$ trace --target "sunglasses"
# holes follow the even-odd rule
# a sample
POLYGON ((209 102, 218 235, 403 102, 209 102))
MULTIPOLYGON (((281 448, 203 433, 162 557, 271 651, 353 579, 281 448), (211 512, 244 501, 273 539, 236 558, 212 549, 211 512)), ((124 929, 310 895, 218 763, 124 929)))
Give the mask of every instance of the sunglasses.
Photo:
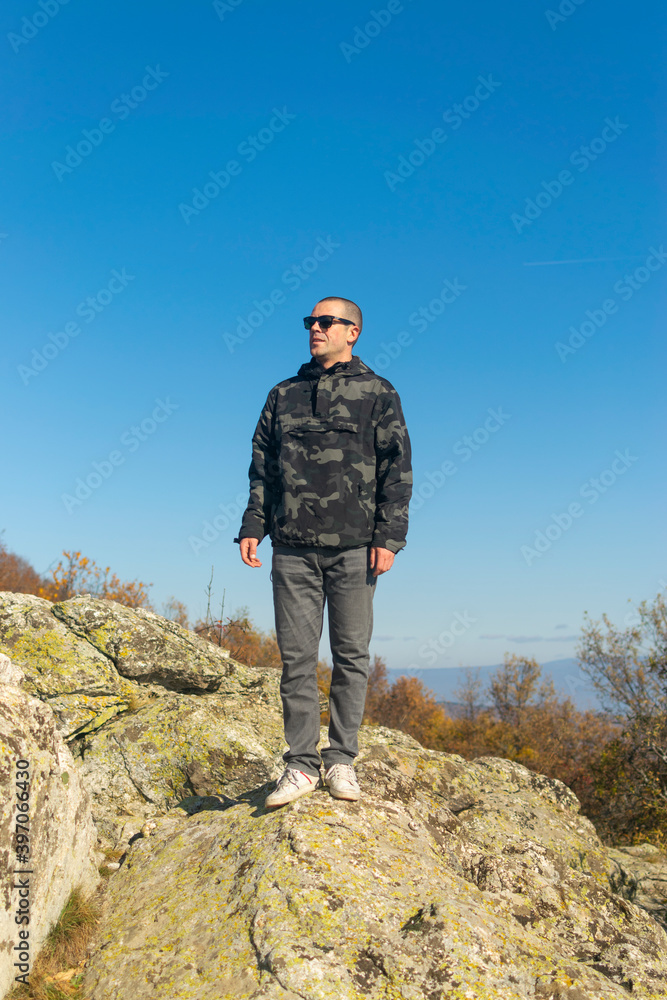
POLYGON ((322 316, 308 316, 303 319, 305 329, 310 330, 315 323, 318 322, 320 327, 323 331, 329 330, 334 323, 342 323, 346 325, 354 325, 353 321, 329 315, 322 316))

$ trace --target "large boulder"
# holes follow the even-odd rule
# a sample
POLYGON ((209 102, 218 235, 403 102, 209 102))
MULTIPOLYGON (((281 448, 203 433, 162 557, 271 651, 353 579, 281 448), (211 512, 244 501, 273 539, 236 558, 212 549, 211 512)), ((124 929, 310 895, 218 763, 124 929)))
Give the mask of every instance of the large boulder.
POLYGON ((175 623, 142 609, 129 609, 115 602, 89 596, 80 596, 55 604, 34 595, 1 592, 0 597, 0 652, 7 653, 26 675, 26 691, 49 703, 57 718, 60 731, 66 739, 91 733, 141 701, 147 687, 183 692, 208 692, 217 690, 230 667, 228 651, 217 648, 175 623))
POLYGON ((180 1000, 293 1000, 355 1000, 392 997, 413 1000, 465 997, 487 1000, 628 998, 667 997, 667 934, 654 919, 614 890, 618 872, 589 822, 579 814, 577 799, 561 784, 503 760, 483 759, 471 763, 453 755, 428 751, 409 739, 382 729, 362 729, 362 752, 356 765, 364 795, 358 803, 335 801, 322 789, 276 812, 263 809, 264 792, 192 799, 157 820, 153 836, 136 839, 108 888, 98 946, 88 966, 84 985, 90 1000, 146 1000, 156 993, 180 1000))
POLYGON ((116 714, 126 709, 133 696, 131 685, 119 675, 112 660, 100 652, 86 640, 75 634, 54 616, 54 604, 35 595, 0 592, 0 651, 10 656, 12 660, 25 673, 25 691, 48 703, 55 714, 59 730, 66 739, 76 734, 94 730, 116 714))
POLYGON ((158 684, 165 688, 183 692, 202 692, 216 690, 220 685, 228 653, 199 638, 191 631, 150 611, 142 609, 130 609, 116 602, 87 596, 74 598, 53 606, 53 614, 75 634, 82 637, 103 654, 111 659, 120 675, 142 682, 158 684))
POLYGON ((70 752, 58 731, 54 715, 48 704, 27 694, 21 687, 22 672, 0 653, 0 863, 3 873, 0 913, 0 996, 31 966, 52 924, 57 918, 72 889, 78 885, 91 892, 97 882, 96 831, 92 819, 89 797, 70 752))
POLYGON ((109 847, 122 846, 147 820, 164 813, 185 797, 223 792, 232 796, 268 782, 279 773, 284 742, 278 691, 279 674, 274 670, 256 671, 230 661, 221 691, 197 696, 164 692, 162 696, 149 698, 135 710, 113 719, 99 731, 75 743, 75 751, 79 756, 80 774, 92 794, 94 817, 104 842, 109 847))
MULTIPOLYGON (((652 860, 606 849, 566 786, 507 761, 486 757, 468 763, 458 756, 426 750, 410 737, 378 727, 362 727, 357 767, 364 795, 358 803, 337 802, 323 789, 274 812, 263 808, 268 784, 282 769, 283 736, 278 671, 252 669, 159 616, 84 596, 54 606, 22 594, 0 596, 0 644, 26 672, 26 686, 41 702, 19 691, 17 671, 0 658, 0 683, 5 682, 2 722, 4 756, 33 753, 35 802, 39 799, 40 857, 54 856, 57 876, 44 860, 48 889, 40 889, 40 910, 53 919, 75 879, 90 881, 96 860, 91 809, 104 847, 115 848, 119 866, 106 885, 103 915, 83 986, 88 1000, 144 1000, 155 993, 178 1000, 320 1000, 472 998, 476 1000, 578 1000, 667 997, 667 935, 659 922, 665 910, 647 903, 652 860), (66 817, 78 811, 82 834, 66 817), (56 728, 69 737, 71 757, 56 728)), ((10 802, 11 765, 6 765, 1 788, 10 802)), ((12 843, 6 826, 0 844, 12 843)))

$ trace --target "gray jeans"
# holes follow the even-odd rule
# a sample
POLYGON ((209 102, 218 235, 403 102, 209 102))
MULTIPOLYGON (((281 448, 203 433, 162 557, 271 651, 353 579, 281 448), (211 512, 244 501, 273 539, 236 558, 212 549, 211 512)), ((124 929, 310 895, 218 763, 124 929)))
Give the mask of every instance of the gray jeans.
POLYGON ((333 668, 330 695, 329 747, 323 748, 322 761, 326 769, 335 763, 351 764, 358 753, 357 735, 363 717, 369 669, 369 648, 373 619, 372 605, 376 582, 369 565, 369 546, 341 550, 322 547, 293 547, 274 545, 272 561, 272 578, 277 639, 283 664, 281 690, 286 742, 289 748, 283 758, 287 765, 315 776, 319 775, 320 757, 317 748, 320 735, 320 715, 316 671, 325 603, 327 604, 333 668))

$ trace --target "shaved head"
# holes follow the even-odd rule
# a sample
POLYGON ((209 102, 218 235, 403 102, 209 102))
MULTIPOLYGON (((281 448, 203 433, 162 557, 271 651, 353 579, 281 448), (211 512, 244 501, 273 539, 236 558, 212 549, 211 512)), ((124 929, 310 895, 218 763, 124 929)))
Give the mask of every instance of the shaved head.
POLYGON ((352 349, 361 333, 362 317, 359 307, 349 299, 333 296, 318 300, 311 313, 311 318, 315 321, 321 316, 324 323, 325 317, 335 317, 330 326, 326 321, 324 329, 318 322, 314 322, 309 327, 309 337, 311 356, 326 368, 338 362, 348 362, 353 358, 352 349), (342 320, 347 322, 336 322, 342 320))
POLYGON ((363 320, 361 311, 358 305, 352 301, 346 298, 336 297, 326 297, 318 301, 317 306, 326 303, 334 303, 337 311, 336 314, 342 318, 351 320, 357 326, 361 332, 363 320))

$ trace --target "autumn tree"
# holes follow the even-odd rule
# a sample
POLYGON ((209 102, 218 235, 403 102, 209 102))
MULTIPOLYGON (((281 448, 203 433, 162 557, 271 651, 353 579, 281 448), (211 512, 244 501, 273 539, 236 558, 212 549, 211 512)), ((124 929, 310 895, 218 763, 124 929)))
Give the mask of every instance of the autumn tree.
POLYGON ((42 578, 27 560, 8 550, 4 542, 0 538, 0 591, 7 591, 16 593, 37 594, 39 589, 44 583, 42 578))
POLYGON ((229 620, 224 642, 225 647, 229 650, 232 657, 242 663, 259 668, 281 668, 282 664, 275 631, 266 632, 259 629, 249 617, 248 609, 244 607, 229 620))
POLYGON ((535 659, 505 654, 504 663, 492 676, 489 683, 488 693, 499 720, 512 726, 518 726, 525 718, 529 707, 545 703, 555 698, 553 683, 550 679, 540 682, 541 668, 535 659))
POLYGON ((587 810, 601 834, 610 842, 621 843, 651 842, 667 848, 667 720, 664 714, 656 714, 653 718, 628 719, 620 735, 607 742, 594 769, 593 807, 587 810))
POLYGON ((490 678, 484 691, 479 684, 467 684, 469 707, 454 718, 448 718, 433 748, 460 754, 467 759, 495 756, 516 761, 534 771, 560 780, 574 791, 582 805, 582 811, 597 823, 601 820, 595 781, 595 768, 600 763, 605 749, 618 734, 619 728, 604 713, 578 710, 570 698, 557 698, 551 681, 543 681, 541 667, 533 659, 506 656, 504 665, 490 678))
POLYGON ((49 574, 43 576, 36 571, 27 560, 8 550, 5 544, 0 540, 0 590, 21 593, 33 594, 54 602, 66 600, 75 595, 86 593, 116 601, 129 607, 141 607, 152 610, 148 597, 148 590, 152 585, 138 581, 124 582, 108 567, 102 568, 78 551, 73 552, 63 551, 61 560, 49 574))
POLYGON ((454 699, 461 708, 460 717, 473 724, 484 710, 482 704, 482 684, 480 668, 466 668, 462 678, 454 691, 454 699))
POLYGON ((667 611, 664 592, 660 592, 652 603, 644 600, 626 619, 626 628, 618 628, 604 614, 600 623, 593 621, 587 616, 577 654, 583 672, 590 678, 610 716, 617 722, 622 731, 606 746, 594 773, 597 806, 606 835, 615 840, 649 839, 659 843, 667 843, 667 611))
POLYGON ((163 603, 162 610, 163 617, 175 622, 185 628, 188 629, 188 611, 186 605, 175 597, 171 596, 167 602, 163 603))
POLYGON ((627 616, 627 628, 616 628, 605 614, 600 622, 592 621, 586 612, 585 624, 576 654, 583 673, 589 677, 607 711, 612 714, 637 720, 667 713, 667 611, 664 594, 659 593, 652 605, 645 601, 640 604, 636 613, 627 616))
POLYGON ((46 579, 37 594, 53 602, 63 601, 79 594, 86 594, 115 601, 131 608, 144 608, 153 611, 148 596, 148 590, 152 585, 138 581, 124 582, 108 567, 102 568, 79 551, 69 552, 63 551, 63 557, 52 571, 50 579, 46 579))
POLYGON ((456 753, 468 759, 494 753, 495 741, 490 735, 493 727, 496 723, 492 706, 486 703, 488 692, 483 687, 479 669, 467 668, 453 693, 455 702, 460 706, 460 711, 454 716, 447 719, 437 741, 437 748, 456 753))
POLYGON ((383 704, 389 693, 390 687, 388 679, 386 662, 384 658, 375 654, 370 666, 364 710, 364 721, 369 723, 376 722, 381 718, 383 704))
POLYGON ((434 694, 416 677, 400 677, 390 686, 388 682, 386 664, 383 658, 376 655, 370 670, 364 715, 364 723, 369 724, 380 724, 390 728, 399 729, 411 735, 425 746, 431 746, 437 738, 446 718, 444 710, 438 705, 434 694))
POLYGON ((224 602, 221 608, 220 617, 214 618, 208 609, 206 618, 195 624, 194 631, 201 637, 227 650, 232 658, 249 666, 260 668, 281 668, 282 664, 275 631, 265 632, 258 628, 250 617, 248 607, 241 607, 232 616, 224 617, 224 602))
POLYGON ((393 684, 382 708, 382 724, 392 728, 402 729, 426 747, 433 747, 437 742, 447 718, 445 711, 438 703, 434 694, 418 677, 410 677, 400 676, 393 684))
POLYGON ((329 702, 332 674, 332 667, 324 658, 317 661, 316 671, 317 685, 319 698, 320 716, 320 726, 328 726, 330 719, 329 702))

